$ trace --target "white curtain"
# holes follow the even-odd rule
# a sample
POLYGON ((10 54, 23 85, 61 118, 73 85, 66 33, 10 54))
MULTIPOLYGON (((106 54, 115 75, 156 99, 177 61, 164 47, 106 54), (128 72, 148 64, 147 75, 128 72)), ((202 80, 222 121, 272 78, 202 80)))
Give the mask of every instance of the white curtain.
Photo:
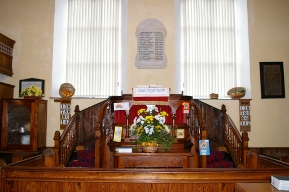
POLYGON ((76 88, 75 97, 104 97, 112 95, 118 95, 119 91, 118 87, 119 81, 119 71, 121 60, 120 52, 121 40, 121 0, 68 0, 68 7, 67 32, 67 46, 66 69, 66 81, 72 84, 76 88))
POLYGON ((234 0, 181 0, 181 49, 180 53, 183 66, 183 89, 185 95, 193 95, 194 98, 208 98, 210 93, 218 93, 220 98, 227 98, 226 94, 229 89, 237 85, 237 78, 236 72, 237 68, 236 55, 236 44, 235 13, 234 0))

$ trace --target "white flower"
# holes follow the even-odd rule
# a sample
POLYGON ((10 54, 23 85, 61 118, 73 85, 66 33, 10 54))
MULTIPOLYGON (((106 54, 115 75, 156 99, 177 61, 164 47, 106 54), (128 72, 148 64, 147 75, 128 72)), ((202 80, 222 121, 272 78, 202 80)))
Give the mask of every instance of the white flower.
POLYGON ((154 133, 154 129, 155 128, 151 127, 149 132, 149 136, 150 135, 154 133))
POLYGON ((146 122, 145 121, 144 117, 140 116, 141 117, 137 118, 136 123, 141 123, 142 125, 146 122))
POLYGON ((152 135, 154 132, 154 126, 149 125, 145 127, 144 126, 145 133, 149 135, 152 135))
POLYGON ((149 113, 153 111, 153 110, 157 112, 159 112, 158 109, 155 105, 147 105, 147 109, 146 112, 150 112, 149 113))
POLYGON ((164 117, 159 114, 157 115, 155 115, 155 119, 159 121, 160 124, 164 125, 165 123, 165 117, 164 117))
POLYGON ((137 117, 135 117, 133 122, 135 122, 132 124, 136 124, 137 122, 137 117))
POLYGON ((165 130, 168 134, 169 133, 171 132, 170 128, 166 125, 164 125, 165 130))

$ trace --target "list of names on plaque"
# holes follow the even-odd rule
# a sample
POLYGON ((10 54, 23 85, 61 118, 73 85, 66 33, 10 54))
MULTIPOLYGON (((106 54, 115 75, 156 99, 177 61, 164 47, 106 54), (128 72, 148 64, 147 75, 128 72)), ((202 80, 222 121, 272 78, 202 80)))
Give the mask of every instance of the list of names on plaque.
POLYGON ((139 61, 150 61, 152 60, 161 61, 164 59, 163 40, 163 33, 161 32, 142 32, 140 33, 139 42, 139 61))
POLYGON ((162 23, 156 20, 144 20, 138 27, 136 34, 138 38, 138 47, 136 61, 136 66, 139 68, 165 68, 167 63, 165 52, 165 45, 164 41, 166 36, 166 30, 162 23))

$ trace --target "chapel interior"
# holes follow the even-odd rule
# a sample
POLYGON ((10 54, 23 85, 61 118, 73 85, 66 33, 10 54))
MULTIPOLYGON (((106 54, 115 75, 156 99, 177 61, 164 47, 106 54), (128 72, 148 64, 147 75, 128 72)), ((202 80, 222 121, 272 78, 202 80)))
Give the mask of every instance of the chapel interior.
POLYGON ((63 97, 53 94, 53 67, 54 31, 55 1, 43 0, 0 0, 0 47, 0 85, 1 113, 0 170, 0 191, 182 191, 279 191, 271 185, 271 175, 289 176, 289 104, 288 100, 289 48, 289 0, 247 0, 249 52, 249 69, 241 78, 250 80, 245 97, 234 99, 218 99, 212 98, 200 99, 184 94, 180 89, 176 80, 176 72, 178 68, 176 61, 176 34, 175 0, 127 0, 127 54, 123 80, 125 84, 120 95, 111 95, 105 98, 85 98, 63 97), (130 137, 129 130, 138 111, 148 105, 153 105, 169 114, 166 123, 171 128, 175 141, 168 150, 162 148, 156 153, 143 153, 134 138, 130 137), (136 67, 135 62, 137 51, 137 39, 135 32, 138 24, 147 19, 157 19, 163 23, 167 31, 165 47, 167 59, 167 67, 160 69, 141 69, 136 67), (262 98, 260 76, 260 62, 282 62, 284 69, 284 98, 262 98), (45 90, 45 97, 30 99, 19 97, 21 79, 41 79, 45 90), (165 96, 155 96, 151 99, 143 97, 139 100, 134 92, 138 85, 147 85, 156 83, 169 90, 169 94, 165 96), (69 107, 69 119, 64 125, 60 123, 63 116, 60 106, 69 107), (250 126, 242 126, 242 109, 246 109, 250 119, 250 126), (204 155, 201 146, 205 140, 210 143, 209 154, 204 155), (128 103, 129 110, 118 110, 114 105, 128 103), (12 56, 3 52, 5 45, 13 48, 12 56), (115 150, 132 147, 132 153, 120 153, 115 150), (116 141, 116 131, 119 127, 121 132, 120 141, 116 141), (14 130, 18 122, 24 125, 18 130, 14 130))

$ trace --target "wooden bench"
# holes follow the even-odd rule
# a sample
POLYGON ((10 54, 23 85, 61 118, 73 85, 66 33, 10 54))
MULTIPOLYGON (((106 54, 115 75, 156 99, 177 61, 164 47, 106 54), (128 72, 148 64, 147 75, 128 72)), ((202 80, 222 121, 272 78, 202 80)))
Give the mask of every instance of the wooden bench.
POLYGON ((29 192, 50 191, 56 192, 77 191, 92 191, 103 192, 112 191, 122 192, 126 191, 135 192, 142 192, 152 191, 156 192, 165 191, 173 192, 198 191, 214 192, 218 191, 227 192, 234 192, 236 183, 246 183, 250 182, 259 183, 269 183, 271 175, 289 175, 289 169, 285 168, 271 169, 241 169, 237 168, 231 169, 207 169, 209 168, 197 169, 190 168, 184 169, 120 169, 72 168, 54 167, 50 168, 44 167, 31 167, 5 166, 1 168, 1 176, 0 187, 2 192, 10 192, 14 191, 21 192, 31 191, 29 192))
POLYGON ((0 166, 14 166, 36 167, 55 167, 55 157, 54 150, 50 148, 46 149, 41 153, 42 154, 32 156, 24 159, 22 159, 16 162, 6 165, 5 161, 1 160, 0 161, 0 166))

